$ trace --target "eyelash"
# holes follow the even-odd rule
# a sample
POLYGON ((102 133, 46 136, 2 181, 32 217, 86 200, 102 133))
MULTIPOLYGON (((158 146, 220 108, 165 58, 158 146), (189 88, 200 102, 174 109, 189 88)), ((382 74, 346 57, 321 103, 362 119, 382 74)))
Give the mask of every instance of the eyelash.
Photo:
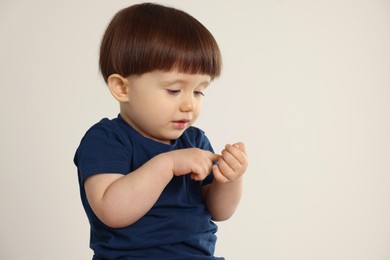
POLYGON ((168 93, 171 94, 176 94, 180 92, 180 90, 175 90, 167 89, 168 93))
POLYGON ((204 93, 200 91, 194 91, 195 96, 196 95, 199 95, 204 96, 204 93))
MULTIPOLYGON (((168 93, 171 94, 176 94, 180 92, 180 90, 173 90, 167 89, 168 93)), ((195 96, 199 95, 204 96, 204 93, 200 91, 194 91, 194 95, 197 95, 195 96)))

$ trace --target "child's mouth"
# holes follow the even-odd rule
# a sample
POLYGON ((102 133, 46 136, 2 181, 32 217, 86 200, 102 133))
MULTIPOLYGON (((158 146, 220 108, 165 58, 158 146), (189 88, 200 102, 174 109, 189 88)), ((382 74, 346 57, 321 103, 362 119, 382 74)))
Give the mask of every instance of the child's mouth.
POLYGON ((190 120, 179 120, 177 121, 173 121, 173 125, 175 129, 177 129, 181 130, 186 128, 187 127, 190 120))

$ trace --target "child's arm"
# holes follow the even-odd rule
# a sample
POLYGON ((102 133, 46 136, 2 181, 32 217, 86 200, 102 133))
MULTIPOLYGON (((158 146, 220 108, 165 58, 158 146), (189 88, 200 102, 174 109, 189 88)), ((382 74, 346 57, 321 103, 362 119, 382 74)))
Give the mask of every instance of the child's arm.
POLYGON ((153 207, 163 190, 173 177, 183 175, 192 172, 192 178, 198 180, 204 179, 209 173, 212 167, 212 162, 218 160, 219 156, 204 150, 193 148, 189 148, 161 154, 156 156, 139 168, 127 175, 119 174, 96 174, 86 179, 84 183, 87 197, 92 209, 99 219, 108 226, 115 228, 125 227, 133 223, 143 216, 153 207))
POLYGON ((224 150, 220 153, 222 154, 218 161, 218 164, 213 166, 214 180, 212 184, 203 187, 202 192, 203 198, 207 207, 215 221, 222 221, 230 218, 234 213, 239 203, 242 192, 242 177, 247 167, 248 163, 244 143, 237 143, 232 145, 226 145, 224 150))

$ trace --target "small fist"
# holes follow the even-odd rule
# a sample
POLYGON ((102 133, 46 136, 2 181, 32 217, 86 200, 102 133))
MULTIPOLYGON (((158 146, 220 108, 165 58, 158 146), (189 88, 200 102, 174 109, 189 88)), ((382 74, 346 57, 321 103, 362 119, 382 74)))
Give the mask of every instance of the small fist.
POLYGON ((221 155, 219 159, 217 164, 213 165, 213 169, 214 177, 217 182, 222 183, 233 182, 238 179, 243 175, 247 168, 248 164, 247 155, 246 156, 245 146, 241 141, 232 145, 228 144, 224 146, 226 147, 221 151, 221 155))

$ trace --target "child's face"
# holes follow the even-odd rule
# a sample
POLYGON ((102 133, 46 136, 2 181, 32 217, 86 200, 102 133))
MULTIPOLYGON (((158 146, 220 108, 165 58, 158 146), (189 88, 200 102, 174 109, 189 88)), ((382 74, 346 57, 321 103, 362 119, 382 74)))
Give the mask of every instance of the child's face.
POLYGON ((209 75, 193 74, 187 74, 171 72, 154 71, 140 75, 133 75, 128 77, 128 102, 121 103, 121 115, 128 123, 144 136, 160 142, 169 144, 171 140, 176 139, 181 136, 184 131, 195 122, 201 112, 203 93, 210 83, 211 79, 209 75))

